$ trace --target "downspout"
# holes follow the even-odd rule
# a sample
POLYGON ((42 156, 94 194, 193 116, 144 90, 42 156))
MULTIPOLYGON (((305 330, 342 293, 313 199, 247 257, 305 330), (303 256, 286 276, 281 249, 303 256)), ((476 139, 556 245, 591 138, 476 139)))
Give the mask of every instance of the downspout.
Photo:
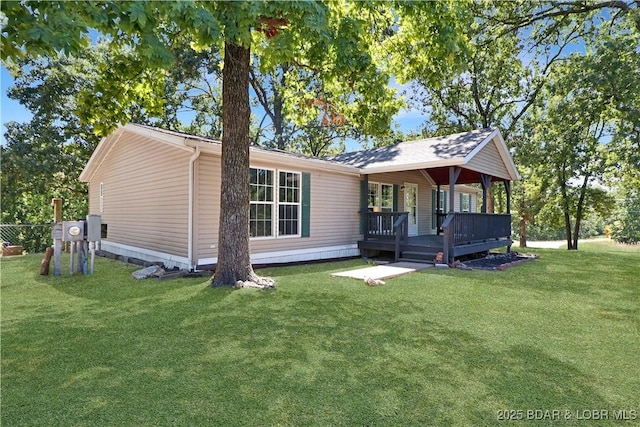
POLYGON ((193 259, 194 228, 195 212, 194 208, 195 194, 195 163, 201 154, 200 147, 197 145, 189 161, 189 187, 188 196, 189 200, 188 211, 188 248, 187 261, 190 269, 195 271, 197 264, 193 259))

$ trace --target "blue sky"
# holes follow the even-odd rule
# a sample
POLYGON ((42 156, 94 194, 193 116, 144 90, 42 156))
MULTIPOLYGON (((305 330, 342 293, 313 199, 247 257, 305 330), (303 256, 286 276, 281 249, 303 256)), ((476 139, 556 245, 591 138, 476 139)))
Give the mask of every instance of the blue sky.
MULTIPOLYGON (((11 121, 24 122, 28 121, 32 117, 31 113, 16 101, 12 100, 7 97, 7 90, 13 85, 13 79, 8 71, 3 66, 1 69, 1 80, 0 80, 2 91, 0 106, 0 119, 2 124, 2 128, 0 138, 0 144, 5 145, 5 139, 4 134, 6 131, 5 123, 11 121)), ((408 109, 400 111, 394 118, 394 127, 397 123, 402 131, 417 130, 424 120, 424 116, 420 111, 408 109)), ((346 147, 347 151, 354 151, 362 148, 356 143, 352 142, 348 142, 346 147)), ((392 85, 398 89, 399 94, 405 89, 410 90, 409 87, 399 85, 392 81, 392 85)))

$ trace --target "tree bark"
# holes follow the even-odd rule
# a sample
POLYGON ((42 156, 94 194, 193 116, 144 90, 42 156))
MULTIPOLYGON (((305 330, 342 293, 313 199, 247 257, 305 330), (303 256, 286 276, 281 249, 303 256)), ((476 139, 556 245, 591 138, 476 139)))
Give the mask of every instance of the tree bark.
POLYGON ((254 280, 256 276, 253 271, 250 259, 249 226, 249 133, 250 115, 249 90, 250 49, 226 41, 225 45, 223 78, 223 125, 220 211, 217 266, 212 282, 212 286, 233 285, 238 281, 254 280))
POLYGON ((526 219, 523 217, 521 217, 519 223, 520 238, 519 239, 519 245, 522 249, 527 247, 526 226, 526 219))

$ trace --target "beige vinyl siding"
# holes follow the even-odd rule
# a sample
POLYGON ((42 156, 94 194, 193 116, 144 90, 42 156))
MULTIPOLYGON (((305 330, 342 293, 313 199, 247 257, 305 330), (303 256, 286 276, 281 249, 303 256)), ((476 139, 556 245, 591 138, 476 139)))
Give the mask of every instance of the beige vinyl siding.
MULTIPOLYGON (((278 163, 252 161, 250 166, 293 172, 310 172, 310 216, 310 237, 287 236, 268 238, 255 238, 250 241, 251 250, 254 255, 263 253, 356 244, 359 239, 359 176, 342 173, 278 163)), ((220 157, 204 153, 198 160, 198 202, 196 210, 197 237, 197 259, 217 257, 217 248, 220 188, 220 157)))
POLYGON ((465 167, 487 174, 501 178, 510 179, 509 173, 502 159, 499 151, 494 141, 489 141, 465 166, 465 167))
POLYGON ((90 213, 102 215, 102 222, 108 225, 108 241, 148 249, 180 256, 187 256, 188 228, 188 172, 190 152, 149 138, 126 132, 110 151, 90 181, 90 213), (104 183, 104 210, 100 212, 100 182, 104 183))
POLYGON ((196 162, 196 179, 195 202, 194 209, 195 213, 194 228, 194 236, 196 248, 194 254, 194 261, 203 258, 217 256, 218 228, 220 213, 220 195, 221 165, 219 156, 203 153, 196 162))
MULTIPOLYGON (((431 187, 427 180, 419 171, 404 171, 402 172, 394 172, 374 174, 369 175, 368 182, 376 182, 388 184, 404 185, 405 183, 418 184, 418 234, 427 234, 431 233, 431 187)), ((400 191, 399 193, 398 208, 400 211, 404 211, 404 192, 400 191)))

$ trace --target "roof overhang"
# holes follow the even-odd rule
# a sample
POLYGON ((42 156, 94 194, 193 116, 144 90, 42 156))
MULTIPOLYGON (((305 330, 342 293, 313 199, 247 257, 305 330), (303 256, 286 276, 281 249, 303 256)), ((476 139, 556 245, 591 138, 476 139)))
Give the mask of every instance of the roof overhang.
POLYGON ((519 180, 520 176, 502 136, 498 128, 496 128, 486 137, 468 154, 464 157, 454 157, 447 159, 433 161, 419 162, 408 161, 393 164, 376 166, 375 164, 369 166, 365 166, 360 169, 361 175, 370 174, 407 171, 410 170, 426 170, 434 181, 441 184, 448 184, 449 178, 448 171, 449 167, 460 167, 462 170, 457 183, 475 183, 479 182, 478 174, 486 172, 473 167, 468 166, 472 159, 486 147, 489 143, 494 142, 507 171, 507 176, 492 176, 492 181, 505 180, 519 180))

